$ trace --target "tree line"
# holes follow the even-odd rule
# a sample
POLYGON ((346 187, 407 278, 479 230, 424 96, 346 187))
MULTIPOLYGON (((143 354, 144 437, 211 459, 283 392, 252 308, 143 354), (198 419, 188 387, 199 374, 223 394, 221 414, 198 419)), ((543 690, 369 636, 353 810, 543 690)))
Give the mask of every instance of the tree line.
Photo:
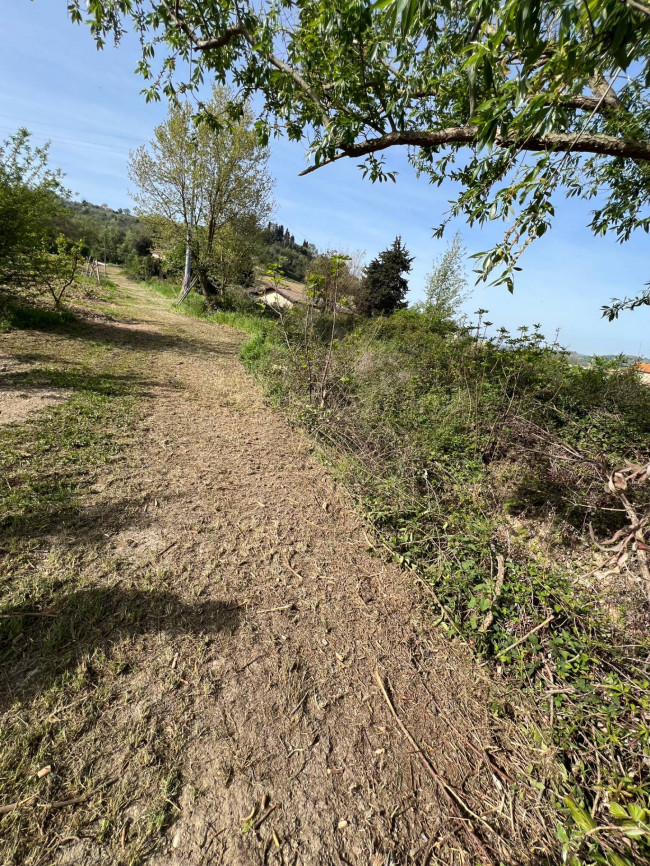
POLYGON ((364 269, 358 262, 334 252, 321 253, 305 239, 300 245, 287 227, 268 221, 272 180, 267 170, 268 150, 258 144, 250 114, 242 115, 235 125, 223 122, 230 96, 229 90, 215 88, 212 99, 213 123, 195 123, 187 106, 171 106, 167 120, 156 128, 152 142, 132 152, 128 170, 135 187, 136 215, 85 201, 71 202, 61 173, 49 165, 49 146, 33 147, 29 132, 23 128, 0 146, 0 285, 47 289, 57 305, 76 278, 85 257, 120 264, 134 277, 165 276, 179 278, 189 249, 198 289, 210 305, 223 305, 228 287, 254 285, 256 267, 274 264, 283 276, 309 282, 312 296, 326 313, 340 301, 361 315, 387 314, 405 306, 411 258, 399 237, 364 269))

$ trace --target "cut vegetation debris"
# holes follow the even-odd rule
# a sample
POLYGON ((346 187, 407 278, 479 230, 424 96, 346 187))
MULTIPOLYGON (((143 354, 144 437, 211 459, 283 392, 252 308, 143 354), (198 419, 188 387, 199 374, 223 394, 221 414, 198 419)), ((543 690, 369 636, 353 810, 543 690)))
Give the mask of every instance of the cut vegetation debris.
POLYGON ((429 306, 363 322, 312 316, 296 308, 282 318, 282 332, 242 355, 265 383, 274 400, 322 444, 326 456, 398 562, 413 570, 430 590, 443 626, 466 641, 497 682, 518 687, 537 705, 538 732, 528 731, 557 758, 558 776, 534 782, 559 811, 557 831, 566 859, 582 863, 632 864, 650 859, 650 667, 650 391, 641 379, 638 368, 623 359, 594 359, 588 368, 572 367, 559 346, 549 346, 535 329, 488 339, 484 322, 460 325, 429 306))

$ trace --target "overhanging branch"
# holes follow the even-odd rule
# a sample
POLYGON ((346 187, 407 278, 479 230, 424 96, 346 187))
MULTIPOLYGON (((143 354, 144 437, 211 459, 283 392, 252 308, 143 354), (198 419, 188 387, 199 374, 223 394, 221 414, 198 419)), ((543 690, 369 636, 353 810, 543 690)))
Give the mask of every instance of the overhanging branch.
MULTIPOLYGON (((577 133, 551 133, 541 136, 496 136, 494 145, 498 147, 515 147, 521 150, 544 152, 550 151, 584 153, 626 158, 641 161, 650 161, 650 140, 627 140, 600 134, 577 133)), ((479 131, 476 126, 467 125, 436 130, 411 130, 392 132, 376 138, 368 139, 343 149, 334 157, 301 172, 300 176, 308 174, 325 165, 344 157, 360 157, 396 146, 404 145, 425 148, 438 147, 451 144, 474 144, 478 141, 479 131)))
MULTIPOLYGON (((255 40, 246 26, 241 22, 235 26, 225 28, 219 36, 209 39, 199 39, 187 22, 170 7, 166 0, 161 0, 162 4, 176 25, 180 28, 190 41, 195 49, 201 52, 223 48, 239 36, 243 37, 251 48, 255 48, 255 40)), ((270 52, 263 55, 268 62, 277 69, 290 77, 309 97, 320 109, 323 113, 324 122, 327 123, 326 110, 318 96, 305 79, 294 69, 283 60, 270 52)))
POLYGON ((210 39, 199 39, 188 25, 184 18, 180 15, 168 4, 167 0, 161 0, 162 5, 174 22, 183 32, 192 43, 194 48, 201 51, 213 49, 218 49, 224 47, 239 35, 245 35, 245 28, 241 25, 225 28, 223 32, 217 37, 210 39))
POLYGON ((650 5, 642 2, 638 2, 638 0, 624 0, 625 5, 627 5, 632 8, 640 12, 646 16, 650 17, 650 5))

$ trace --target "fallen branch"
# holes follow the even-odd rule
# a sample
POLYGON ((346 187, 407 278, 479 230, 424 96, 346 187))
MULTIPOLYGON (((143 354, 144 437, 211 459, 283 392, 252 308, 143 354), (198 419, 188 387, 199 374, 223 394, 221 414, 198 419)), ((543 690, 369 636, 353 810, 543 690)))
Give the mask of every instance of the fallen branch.
POLYGON ((176 545, 177 545, 178 541, 174 540, 172 542, 156 555, 156 558, 159 559, 166 553, 176 545))
POLYGON ((236 673, 240 673, 245 670, 255 662, 261 659, 266 657, 266 653, 263 653, 256 656, 240 668, 234 670, 236 673))
POLYGON ((274 612, 283 611, 294 607, 293 603, 289 604, 271 608, 257 611, 258 614, 262 614, 274 612))
MULTIPOLYGON (((89 800, 102 789, 117 780, 111 779, 89 792, 83 795, 65 800, 48 803, 38 803, 40 807, 51 810, 73 805, 81 804, 89 800)), ((20 807, 28 804, 35 800, 37 795, 32 795, 26 799, 2 806, 0 806, 0 815, 7 814, 18 810, 20 807)))
POLYGON ((22 806, 32 801, 36 798, 36 795, 32 795, 26 799, 2 806, 0 806, 0 815, 7 814, 18 810, 22 806))
POLYGON ((264 822, 277 807, 277 804, 272 804, 254 823, 251 828, 254 831, 258 829, 260 825, 264 822))
POLYGON ((21 611, 23 612, 4 613, 0 614, 0 618, 18 618, 23 616, 42 617, 54 617, 58 615, 54 612, 48 611, 21 611))
POLYGON ((304 582, 304 577, 293 568, 289 562, 289 558, 285 556, 284 560, 287 567, 295 577, 299 579, 302 582, 304 582))
POLYGON ((86 802, 92 798, 97 791, 92 791, 85 795, 60 801, 55 801, 51 803, 41 803, 39 805, 48 810, 56 809, 79 804, 86 802))
POLYGON ((65 800, 51 802, 38 804, 47 810, 51 810, 84 803, 91 799, 104 788, 112 784, 116 781, 116 778, 112 778, 101 784, 92 790, 83 795, 65 800))
MULTIPOLYGON (((456 803, 460 805, 466 813, 473 817, 477 817, 436 771, 422 751, 418 744, 399 717, 380 674, 376 670, 375 678, 392 715, 406 739, 408 740, 426 771, 439 787, 441 793, 449 808, 455 813, 454 817, 461 821, 463 828, 469 837, 482 863, 492 863, 493 859, 488 853, 481 841, 471 828, 466 823, 466 819, 461 815, 457 814, 456 803)), ((482 822, 493 832, 492 828, 485 822, 482 822)))
POLYGON ((642 484, 650 479, 650 463, 643 465, 632 463, 628 461, 625 467, 610 473, 607 480, 607 490, 618 498, 622 505, 628 518, 630 525, 617 531, 612 538, 606 541, 601 545, 597 544, 592 529, 590 528, 592 539, 601 550, 606 550, 606 546, 613 545, 618 542, 615 547, 610 547, 609 552, 615 554, 610 561, 620 568, 628 558, 626 549, 631 541, 641 575, 641 579, 646 597, 650 600, 650 569, 648 565, 647 554, 648 546, 645 539, 644 530, 650 520, 650 515, 646 514, 640 518, 625 492, 634 484, 642 484))

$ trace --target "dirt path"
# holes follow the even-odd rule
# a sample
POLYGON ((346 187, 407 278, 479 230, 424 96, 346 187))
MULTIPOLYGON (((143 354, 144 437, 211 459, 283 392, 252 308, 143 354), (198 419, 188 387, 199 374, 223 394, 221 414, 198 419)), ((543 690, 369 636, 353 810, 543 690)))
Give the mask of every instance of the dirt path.
MULTIPOLYGON (((303 437, 272 410, 238 361, 240 333, 178 315, 142 287, 119 278, 131 324, 96 320, 92 326, 121 370, 140 376, 144 412, 120 460, 97 472, 78 515, 62 529, 56 543, 73 555, 85 579, 74 600, 102 605, 109 628, 93 646, 79 634, 75 666, 96 657, 94 688, 105 690, 91 721, 67 734, 70 763, 105 790, 100 798, 74 807, 74 820, 60 817, 50 857, 33 862, 199 864, 387 864, 541 862, 542 817, 520 781, 530 759, 520 748, 516 726, 499 712, 481 674, 464 649, 434 627, 436 612, 411 579, 371 545, 362 523, 303 437), (431 773, 397 725, 376 676, 384 682, 399 717, 422 749, 431 773), (138 825, 157 820, 159 833, 136 845, 138 825), (161 800, 156 765, 165 766, 162 806, 152 813, 151 798, 161 800), (107 832, 90 834, 82 828, 108 822, 107 832), (118 605, 128 614, 109 618, 118 605), (113 672, 104 684, 104 665, 113 672)), ((14 680, 8 685, 14 700, 28 700, 27 687, 14 680)))

